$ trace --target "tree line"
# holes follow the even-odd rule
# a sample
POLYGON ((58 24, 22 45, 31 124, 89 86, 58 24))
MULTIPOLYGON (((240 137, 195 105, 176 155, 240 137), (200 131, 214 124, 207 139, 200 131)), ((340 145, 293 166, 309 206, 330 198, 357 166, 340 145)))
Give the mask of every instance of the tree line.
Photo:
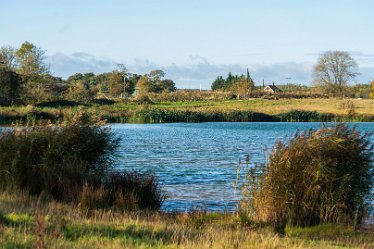
MULTIPOLYGON (((336 96, 343 97, 348 96, 354 96, 358 93, 367 92, 366 96, 374 99, 374 80, 369 84, 357 84, 351 87, 351 84, 359 74, 358 71, 358 65, 348 52, 342 51, 328 51, 320 55, 313 69, 313 78, 312 87, 316 88, 322 92, 331 96, 336 96)), ((251 77, 247 68, 247 75, 234 75, 230 72, 226 78, 219 76, 212 82, 211 89, 214 90, 236 92, 237 96, 243 94, 247 94, 255 89, 254 81, 251 77)), ((297 85, 287 84, 285 88, 289 90, 292 88, 298 91, 310 88, 305 86, 303 87, 297 85)))
POLYGON ((169 79, 165 79, 165 73, 161 70, 154 70, 147 74, 141 75, 130 73, 123 65, 119 65, 119 68, 110 72, 100 74, 88 73, 77 73, 64 80, 51 74, 49 67, 46 62, 46 51, 32 43, 26 41, 18 49, 10 46, 4 46, 0 48, 0 105, 25 104, 33 104, 51 100, 66 99, 81 102, 86 102, 96 98, 121 98, 128 97, 134 94, 141 94, 167 92, 171 92, 176 90, 175 83, 169 79))
POLYGON ((211 86, 212 91, 213 90, 217 90, 230 91, 235 92, 237 97, 240 98, 240 96, 244 95, 248 95, 255 87, 254 81, 251 77, 249 72, 247 68, 247 75, 241 74, 243 75, 233 75, 230 71, 226 78, 223 78, 223 76, 218 76, 214 81, 211 86))

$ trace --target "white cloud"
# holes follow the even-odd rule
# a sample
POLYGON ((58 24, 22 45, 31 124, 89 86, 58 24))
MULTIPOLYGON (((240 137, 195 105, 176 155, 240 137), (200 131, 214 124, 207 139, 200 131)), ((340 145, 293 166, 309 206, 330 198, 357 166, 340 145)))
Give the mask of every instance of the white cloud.
MULTIPOLYGON (((90 72, 99 73, 108 72, 116 69, 118 64, 123 62, 131 73, 144 74, 156 69, 164 70, 167 78, 173 79, 176 83, 178 88, 199 88, 201 84, 204 89, 209 89, 212 82, 218 75, 226 76, 230 71, 234 74, 246 74, 246 69, 248 68, 252 77, 257 84, 261 84, 263 78, 267 84, 273 81, 279 84, 288 82, 304 84, 310 84, 312 78, 313 62, 288 62, 264 65, 260 64, 243 65, 239 64, 216 64, 208 62, 206 58, 198 56, 190 56, 190 63, 183 65, 171 64, 166 66, 162 66, 150 61, 137 58, 130 61, 118 62, 105 58, 100 58, 84 52, 77 52, 69 56, 61 53, 55 54, 48 57, 48 61, 51 65, 51 69, 54 74, 66 78, 71 75, 78 72, 83 73, 90 72)), ((366 82, 374 78, 374 67, 362 67, 360 71, 359 81, 366 82)))

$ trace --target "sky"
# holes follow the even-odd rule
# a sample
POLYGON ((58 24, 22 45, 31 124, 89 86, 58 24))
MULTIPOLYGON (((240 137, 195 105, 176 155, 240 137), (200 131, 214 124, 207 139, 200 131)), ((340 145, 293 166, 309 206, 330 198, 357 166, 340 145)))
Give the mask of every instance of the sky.
POLYGON ((356 81, 366 83, 374 79, 374 1, 370 0, 259 0, 255 1, 247 0, 96 0, 0 0, 0 46, 9 45, 17 48, 25 41, 31 42, 45 50, 52 74, 65 78, 77 72, 89 72, 100 73, 115 70, 120 62, 133 73, 143 74, 155 69, 165 70, 166 77, 174 80, 179 88, 209 88, 213 80, 219 75, 227 75, 230 71, 236 74, 245 74, 247 67, 256 83, 265 82, 310 84, 312 80, 312 72, 319 55, 328 50, 340 50, 349 52, 359 65, 359 75, 356 81))

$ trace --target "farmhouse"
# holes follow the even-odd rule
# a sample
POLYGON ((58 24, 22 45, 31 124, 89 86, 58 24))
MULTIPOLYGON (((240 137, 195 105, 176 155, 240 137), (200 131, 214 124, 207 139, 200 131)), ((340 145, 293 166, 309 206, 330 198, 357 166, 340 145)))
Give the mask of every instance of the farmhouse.
POLYGON ((270 93, 278 93, 283 91, 281 90, 276 86, 275 87, 274 81, 272 85, 269 85, 264 88, 264 90, 265 92, 270 93))

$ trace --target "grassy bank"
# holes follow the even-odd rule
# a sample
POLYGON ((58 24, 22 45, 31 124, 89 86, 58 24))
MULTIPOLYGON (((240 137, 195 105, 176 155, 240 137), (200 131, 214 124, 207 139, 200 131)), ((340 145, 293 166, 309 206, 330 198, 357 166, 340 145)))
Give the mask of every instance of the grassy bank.
POLYGON ((324 225, 306 228, 287 227, 286 236, 280 237, 271 232, 270 226, 257 224, 245 224, 234 214, 197 213, 181 214, 167 214, 158 212, 150 213, 120 213, 112 211, 98 211, 89 215, 80 211, 76 206, 57 203, 53 202, 45 203, 21 194, 14 195, 2 194, 0 198, 0 247, 5 248, 374 248, 374 237, 373 230, 355 230, 351 227, 338 225, 324 225))
POLYGON ((280 121, 287 122, 309 122, 313 121, 328 122, 347 122, 351 121, 356 122, 374 122, 374 101, 353 99, 349 100, 333 99, 284 99, 276 100, 254 99, 249 99, 245 100, 226 100, 183 101, 175 102, 151 102, 147 103, 127 102, 123 103, 117 102, 113 104, 100 104, 65 106, 59 106, 54 104, 52 108, 47 105, 30 106, 0 107, 0 124, 23 123, 34 123, 41 120, 50 120, 53 122, 65 122, 78 111, 85 113, 88 116, 107 120, 108 122, 125 123, 147 123, 180 122, 276 122, 280 121))

